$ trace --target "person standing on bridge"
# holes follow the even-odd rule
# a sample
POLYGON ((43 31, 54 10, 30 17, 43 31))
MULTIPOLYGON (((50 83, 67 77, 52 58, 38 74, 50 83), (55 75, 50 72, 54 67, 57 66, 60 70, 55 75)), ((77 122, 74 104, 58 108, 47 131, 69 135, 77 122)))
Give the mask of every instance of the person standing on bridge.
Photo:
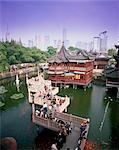
POLYGON ((57 143, 53 143, 55 144, 52 144, 51 149, 52 150, 58 150, 57 145, 57 143))
POLYGON ((43 105, 44 116, 47 118, 47 114, 48 108, 46 101, 43 105))

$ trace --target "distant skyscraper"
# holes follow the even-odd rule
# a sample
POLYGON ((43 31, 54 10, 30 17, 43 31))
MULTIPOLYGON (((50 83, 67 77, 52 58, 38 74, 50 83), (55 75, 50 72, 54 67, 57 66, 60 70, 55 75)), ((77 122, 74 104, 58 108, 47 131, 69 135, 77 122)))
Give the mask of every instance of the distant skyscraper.
POLYGON ((62 41, 60 40, 58 40, 57 43, 57 50, 59 51, 62 45, 62 41))
POLYGON ((90 44, 90 51, 93 51, 93 41, 91 41, 90 44))
POLYGON ((95 52, 99 52, 100 50, 100 37, 94 37, 93 40, 93 51, 95 52))
POLYGON ((20 45, 22 45, 22 42, 20 37, 18 43, 20 45))
POLYGON ((63 41, 67 40, 67 31, 64 27, 63 32, 63 41))
POLYGON ((99 34, 100 38, 100 51, 102 52, 106 52, 107 48, 107 31, 103 31, 105 32, 102 32, 99 34))
POLYGON ((53 47, 56 48, 57 48, 57 40, 53 40, 53 47))
POLYGON ((35 37, 35 47, 38 48, 38 38, 36 34, 35 37))
POLYGON ((32 48, 33 46, 33 40, 28 40, 28 47, 32 48))
POLYGON ((10 34, 8 25, 8 23, 6 27, 5 40, 10 42, 10 34))
POLYGON ((38 35, 37 38, 37 47, 40 49, 42 49, 42 41, 40 40, 42 40, 40 35, 38 35))
POLYGON ((79 41, 81 42, 77 41, 75 45, 75 47, 79 48, 80 49, 88 50, 88 47, 89 43, 85 42, 83 42, 79 41))
POLYGON ((47 47, 50 46, 50 37, 49 36, 45 36, 44 39, 44 50, 47 50, 47 47))
POLYGON ((63 39, 64 45, 67 49, 69 45, 69 40, 67 38, 67 31, 64 27, 62 35, 63 37, 62 36, 63 39))
POLYGON ((66 48, 70 47, 69 46, 69 40, 65 40, 65 42, 64 43, 66 48))

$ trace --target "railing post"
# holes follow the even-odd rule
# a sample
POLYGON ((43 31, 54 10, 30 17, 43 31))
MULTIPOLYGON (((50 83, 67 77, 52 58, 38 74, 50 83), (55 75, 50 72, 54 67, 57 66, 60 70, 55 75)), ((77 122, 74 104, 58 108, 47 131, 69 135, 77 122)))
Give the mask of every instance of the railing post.
POLYGON ((72 114, 70 114, 70 122, 72 122, 72 114))
POLYGON ((32 119, 34 123, 35 115, 35 106, 33 102, 32 105, 32 119))
POLYGON ((35 114, 35 106, 33 102, 32 105, 32 114, 35 114))
POLYGON ((116 89, 118 89, 117 94, 117 98, 119 98, 119 87, 116 89))

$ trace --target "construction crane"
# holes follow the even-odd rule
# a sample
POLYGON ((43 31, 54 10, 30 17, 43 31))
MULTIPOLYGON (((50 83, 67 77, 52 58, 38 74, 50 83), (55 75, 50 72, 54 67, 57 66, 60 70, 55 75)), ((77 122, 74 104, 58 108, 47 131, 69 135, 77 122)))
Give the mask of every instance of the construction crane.
POLYGON ((107 32, 108 31, 104 31, 100 33, 99 36, 104 35, 105 36, 107 32))

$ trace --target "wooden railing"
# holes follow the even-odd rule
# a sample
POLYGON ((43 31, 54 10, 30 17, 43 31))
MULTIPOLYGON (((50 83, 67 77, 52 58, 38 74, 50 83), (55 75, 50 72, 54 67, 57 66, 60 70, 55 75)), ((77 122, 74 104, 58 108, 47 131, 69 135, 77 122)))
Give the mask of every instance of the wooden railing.
POLYGON ((81 79, 77 80, 73 79, 68 79, 67 77, 67 79, 63 77, 49 77, 49 80, 51 80, 55 82, 63 83, 70 84, 74 84, 85 85, 86 83, 85 79, 81 79))
POLYGON ((93 69, 93 66, 81 67, 65 66, 67 67, 49 67, 49 71, 63 71, 67 70, 72 71, 87 71, 93 69))

